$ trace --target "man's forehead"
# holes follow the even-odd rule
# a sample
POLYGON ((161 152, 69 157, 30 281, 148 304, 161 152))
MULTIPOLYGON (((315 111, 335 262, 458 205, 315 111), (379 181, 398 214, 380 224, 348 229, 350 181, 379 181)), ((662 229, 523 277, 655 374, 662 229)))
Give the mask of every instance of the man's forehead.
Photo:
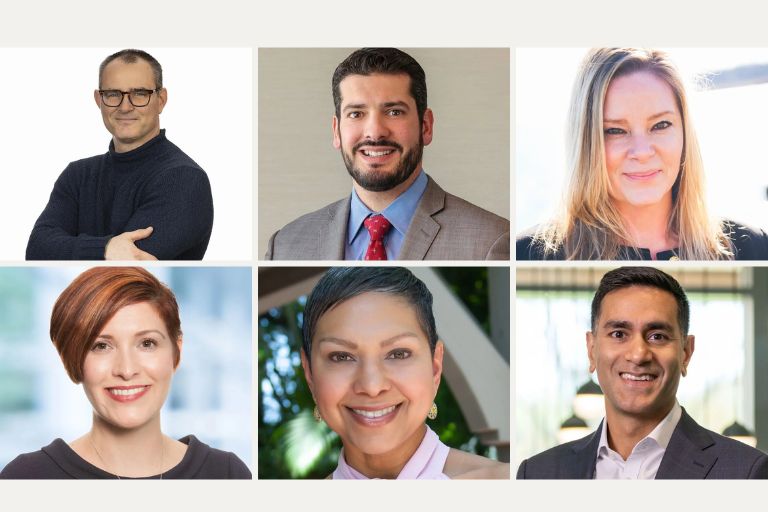
POLYGON ((388 98, 388 100, 399 101, 404 101, 411 100, 415 105, 415 100, 411 94, 411 80, 409 75, 405 73, 376 73, 368 75, 352 74, 345 77, 339 84, 342 104, 349 102, 358 102, 360 96, 379 96, 388 98))
POLYGON ((154 85, 155 77, 154 72, 151 65, 146 61, 142 59, 138 59, 133 62, 127 62, 121 59, 116 59, 105 66, 101 78, 102 86, 105 86, 105 82, 132 81, 141 81, 141 84, 134 84, 138 86, 154 85))
POLYGON ((600 308, 599 325, 603 325, 607 321, 626 321, 632 323, 638 321, 646 322, 663 321, 670 321, 674 320, 673 324, 677 326, 678 305, 674 295, 667 291, 655 287, 640 285, 633 285, 611 291, 604 296, 600 308))

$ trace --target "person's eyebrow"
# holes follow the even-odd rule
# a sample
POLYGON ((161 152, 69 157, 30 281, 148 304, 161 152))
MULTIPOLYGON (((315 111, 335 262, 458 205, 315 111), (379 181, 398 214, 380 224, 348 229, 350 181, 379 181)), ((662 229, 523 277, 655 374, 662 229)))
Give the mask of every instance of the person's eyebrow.
MULTIPOLYGON (((134 337, 144 336, 148 334, 155 333, 164 338, 167 336, 160 331, 155 329, 147 329, 134 333, 134 337)), ((110 334, 99 334, 96 339, 102 339, 113 340, 116 338, 110 334)))
POLYGON ((406 102, 402 101, 393 101, 391 102, 386 102, 382 104, 381 103, 381 108, 402 107, 408 110, 409 106, 406 102))
POLYGON ((653 321, 648 323, 644 326, 644 330, 662 330, 671 332, 675 332, 675 327, 671 324, 667 322, 661 321, 653 321))
POLYGON ((356 103, 354 104, 349 104, 343 107, 342 111, 347 112, 345 111, 352 110, 358 110, 367 108, 367 105, 364 103, 356 103))
POLYGON ((608 329, 632 329, 632 323, 628 321, 622 320, 607 320, 602 327, 608 329))
POLYGON ((143 336, 148 334, 155 333, 159 335, 164 338, 167 337, 162 332, 156 329, 146 329, 148 330, 143 330, 136 333, 135 332, 135 336, 143 336))
MULTIPOLYGON (((318 344, 323 343, 332 343, 344 346, 350 349, 357 349, 358 345, 352 341, 332 336, 325 336, 316 341, 318 344)), ((408 330, 385 339, 380 342, 380 347, 386 347, 394 344, 398 341, 404 338, 416 338, 420 337, 415 333, 408 330)))
MULTIPOLYGON (((656 119, 661 117, 670 116, 677 116, 677 112, 667 110, 652 115, 648 117, 649 120, 656 119)), ((614 119, 604 118, 602 123, 617 124, 623 124, 627 123, 626 119, 614 119)))
POLYGON ((322 343, 332 343, 344 346, 350 349, 357 349, 357 344, 351 341, 344 339, 331 336, 325 336, 317 340, 318 345, 322 343))
POLYGON ((385 347, 389 346, 404 338, 420 338, 415 332, 407 331, 402 333, 395 335, 380 342, 380 346, 385 347))

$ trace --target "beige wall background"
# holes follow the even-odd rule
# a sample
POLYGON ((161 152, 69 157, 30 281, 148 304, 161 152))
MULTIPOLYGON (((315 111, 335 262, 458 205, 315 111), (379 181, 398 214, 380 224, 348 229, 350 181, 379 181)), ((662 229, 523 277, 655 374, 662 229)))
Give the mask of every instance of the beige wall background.
MULTIPOLYGON (((334 48, 328 49, 260 48, 258 52, 258 257, 263 258, 271 234, 298 217, 351 194, 352 183, 338 151, 333 148, 331 123, 334 112, 330 83, 334 70, 355 48, 334 48)), ((425 70, 428 90, 428 104, 435 114, 434 141, 424 149, 424 169, 445 190, 506 218, 510 218, 510 122, 510 56, 508 48, 491 49, 483 48, 401 48, 416 59, 425 70)))

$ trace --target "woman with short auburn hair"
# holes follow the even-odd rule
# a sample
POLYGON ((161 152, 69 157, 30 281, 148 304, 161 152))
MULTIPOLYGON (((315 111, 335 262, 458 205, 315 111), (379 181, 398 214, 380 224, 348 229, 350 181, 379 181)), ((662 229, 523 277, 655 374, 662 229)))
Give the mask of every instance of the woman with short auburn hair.
POLYGON ((209 447, 192 435, 176 440, 162 434, 160 422, 160 412, 169 391, 172 378, 181 358, 182 336, 178 307, 174 294, 147 270, 136 267, 96 267, 82 273, 61 294, 54 305, 51 319, 50 336, 72 381, 83 386, 84 391, 93 408, 92 428, 88 433, 70 443, 57 439, 39 451, 21 455, 8 464, 0 474, 0 478, 65 479, 113 479, 134 478, 183 479, 198 478, 213 479, 252 478, 249 469, 236 455, 209 447))
POLYGON ((517 236, 517 260, 563 259, 568 260, 684 259, 689 260, 768 260, 768 234, 729 220, 717 221, 710 217, 704 201, 704 171, 698 143, 689 115, 687 97, 680 73, 663 51, 629 48, 597 48, 589 51, 581 65, 573 88, 568 127, 568 154, 571 178, 562 210, 554 220, 517 236))

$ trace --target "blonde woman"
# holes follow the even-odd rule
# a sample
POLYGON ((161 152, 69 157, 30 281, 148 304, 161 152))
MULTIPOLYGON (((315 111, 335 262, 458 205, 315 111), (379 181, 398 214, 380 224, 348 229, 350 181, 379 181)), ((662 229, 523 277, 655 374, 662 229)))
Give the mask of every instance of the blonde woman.
POLYGON ((572 260, 622 260, 626 259, 663 260, 757 260, 768 259, 768 237, 766 233, 728 220, 718 221, 710 219, 704 200, 704 173, 697 139, 690 122, 685 90, 679 73, 663 51, 628 48, 598 48, 590 51, 584 59, 575 82, 569 115, 569 157, 571 177, 562 212, 553 221, 517 236, 517 260, 563 259, 572 260))

